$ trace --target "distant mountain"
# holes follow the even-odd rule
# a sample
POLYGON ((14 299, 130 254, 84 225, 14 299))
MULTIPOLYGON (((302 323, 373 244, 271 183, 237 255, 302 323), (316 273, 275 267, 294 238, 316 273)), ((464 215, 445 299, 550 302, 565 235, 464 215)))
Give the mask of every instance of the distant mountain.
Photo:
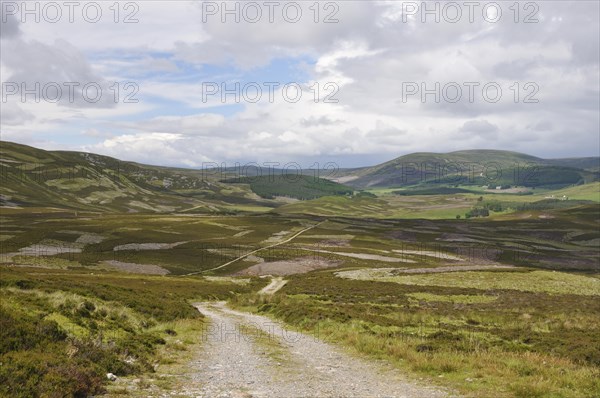
POLYGON ((516 152, 496 150, 464 150, 447 153, 415 153, 403 156, 375 166, 362 168, 341 170, 336 181, 358 188, 381 187, 396 187, 437 184, 450 185, 489 185, 493 186, 504 185, 557 188, 599 180, 599 171, 600 157, 557 159, 544 159, 516 152))
POLYGON ((280 170, 273 170, 273 176, 257 175, 255 168, 248 168, 242 176, 240 170, 196 170, 145 165, 90 153, 62 151, 47 151, 19 144, 0 141, 0 207, 55 207, 63 209, 98 211, 145 212, 233 212, 257 209, 268 210, 289 202, 284 197, 306 200, 326 196, 343 196, 352 194, 353 190, 371 187, 395 187, 416 186, 420 187, 466 185, 501 185, 557 188, 599 181, 598 158, 543 159, 515 152, 491 150, 471 150, 446 153, 414 153, 371 167, 341 170, 335 183, 308 175, 286 178, 280 170))
POLYGON ((545 160, 551 164, 559 166, 575 168, 596 172, 600 172, 600 157, 584 157, 582 158, 575 158, 553 159, 545 160))

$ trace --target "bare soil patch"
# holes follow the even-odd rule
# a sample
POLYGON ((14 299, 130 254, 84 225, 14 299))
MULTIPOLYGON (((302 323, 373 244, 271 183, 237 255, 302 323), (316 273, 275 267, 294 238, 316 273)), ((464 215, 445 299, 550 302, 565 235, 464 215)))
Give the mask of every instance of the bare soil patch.
POLYGON ((464 261, 464 259, 462 258, 448 253, 435 251, 417 250, 391 250, 396 253, 412 255, 432 257, 445 260, 464 261))
POLYGON ((311 250, 319 253, 325 253, 348 257, 361 259, 365 260, 369 260, 387 262, 395 262, 414 263, 415 261, 409 259, 396 257, 385 256, 373 254, 363 253, 342 252, 338 252, 322 250, 311 250))

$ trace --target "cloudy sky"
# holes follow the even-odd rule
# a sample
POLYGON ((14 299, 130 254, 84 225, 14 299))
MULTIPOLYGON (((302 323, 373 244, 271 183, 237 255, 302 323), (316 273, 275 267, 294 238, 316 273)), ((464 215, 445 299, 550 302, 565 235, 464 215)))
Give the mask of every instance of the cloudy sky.
POLYGON ((441 152, 475 148, 516 150, 543 157, 598 156, 600 152, 599 81, 599 1, 589 1, 481 2, 429 2, 424 10, 420 2, 384 1, 215 2, 185 1, 76 2, 71 8, 62 2, 19 2, 1 0, 2 17, 0 74, 2 82, 1 139, 52 149, 82 150, 153 164, 200 167, 206 162, 297 162, 306 169, 314 163, 336 162, 342 167, 369 165, 415 151, 441 152))

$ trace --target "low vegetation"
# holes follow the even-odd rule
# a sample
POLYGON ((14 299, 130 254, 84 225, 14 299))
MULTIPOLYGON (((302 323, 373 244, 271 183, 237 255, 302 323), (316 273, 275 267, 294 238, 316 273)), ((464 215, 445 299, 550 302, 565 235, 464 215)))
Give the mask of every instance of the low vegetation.
POLYGON ((470 193, 474 192, 463 188, 459 188, 449 187, 441 186, 443 187, 433 187, 417 189, 406 189, 402 190, 392 191, 393 194, 404 196, 425 195, 442 195, 447 194, 470 193))
POLYGON ((263 282, 253 281, 243 284, 223 280, 209 281, 199 278, 171 278, 128 276, 111 273, 96 273, 29 268, 3 268, 0 289, 3 298, 0 308, 0 391, 0 396, 21 397, 46 397, 61 396, 85 397, 104 392, 107 373, 123 376, 153 372, 162 360, 159 354, 163 345, 180 343, 168 343, 181 325, 198 329, 203 321, 201 315, 190 303, 195 300, 226 299, 235 293, 249 292, 264 286, 263 282))
POLYGON ((379 272, 372 276, 367 269, 362 272, 350 271, 343 271, 336 273, 339 277, 362 280, 370 280, 388 282, 394 282, 405 285, 435 286, 467 288, 472 287, 487 291, 494 291, 498 289, 548 293, 553 294, 569 294, 575 292, 579 295, 592 296, 600 296, 600 280, 583 275, 578 275, 552 271, 512 271, 506 272, 500 271, 488 272, 490 271, 481 272, 475 271, 444 273, 437 273, 414 275, 395 275, 391 273, 383 274, 379 272))
MULTIPOLYGON (((235 306, 281 319, 293 326, 337 344, 350 347, 358 353, 371 357, 389 360, 401 368, 428 378, 432 382, 452 386, 469 397, 596 397, 600 392, 600 337, 595 332, 599 327, 600 301, 597 296, 579 295, 577 288, 562 294, 498 288, 484 283, 450 287, 424 283, 419 285, 351 280, 336 277, 333 272, 323 271, 293 278, 274 296, 239 295, 232 300, 235 306)), ((546 291, 554 291, 556 285, 543 279, 532 282, 544 286, 546 291)), ((440 278, 458 277, 458 274, 440 274, 440 278)))
POLYGON ((291 175, 282 174, 271 176, 263 176, 243 177, 224 180, 221 182, 243 184, 249 184, 251 190, 258 195, 267 199, 272 199, 276 197, 285 197, 306 200, 333 195, 348 195, 353 193, 353 189, 349 187, 325 179, 301 175, 291 175))

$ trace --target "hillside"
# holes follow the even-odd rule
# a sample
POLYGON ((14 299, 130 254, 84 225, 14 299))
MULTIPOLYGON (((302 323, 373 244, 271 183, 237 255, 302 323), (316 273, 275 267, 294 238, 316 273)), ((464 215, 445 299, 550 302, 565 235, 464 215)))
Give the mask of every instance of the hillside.
POLYGON ((599 180, 598 166, 600 158, 544 159, 516 152, 495 150, 465 150, 447 153, 416 153, 405 155, 379 165, 364 168, 340 170, 338 181, 356 188, 379 187, 397 187, 427 184, 464 185, 489 185, 493 186, 504 185, 553 188, 554 189, 599 180))
POLYGON ((262 200, 243 187, 234 188, 220 183, 208 173, 197 170, 151 166, 117 160, 110 157, 87 153, 62 151, 46 151, 23 145, 7 142, 0 142, 0 176, 2 183, 0 198, 2 205, 12 207, 55 207, 75 210, 141 212, 168 212, 188 210, 212 212, 233 210, 236 206, 273 206, 277 204, 262 200))
POLYGON ((282 174, 281 175, 267 176, 246 177, 222 180, 222 182, 237 184, 249 184, 251 190, 261 197, 268 199, 272 199, 276 197, 285 197, 303 200, 313 199, 325 196, 336 195, 348 195, 353 193, 353 189, 347 186, 320 178, 311 177, 302 175, 296 176, 289 176, 282 174))
POLYGON ((0 204, 6 207, 53 207, 72 210, 124 212, 198 212, 203 213, 251 211, 265 212, 286 204, 289 198, 308 200, 324 197, 352 195, 354 189, 390 187, 415 187, 416 191, 404 191, 399 194, 426 193, 435 194, 468 192, 472 189, 484 186, 522 186, 557 190, 598 181, 598 171, 594 172, 598 158, 575 158, 547 160, 514 152, 490 150, 466 150, 446 154, 426 153, 414 153, 371 167, 342 170, 336 182, 304 175, 291 179, 275 170, 273 176, 255 176, 251 167, 244 176, 233 170, 200 170, 144 165, 89 153, 62 151, 47 151, 9 142, 0 142, 0 176, 2 183, 0 194, 0 204))

